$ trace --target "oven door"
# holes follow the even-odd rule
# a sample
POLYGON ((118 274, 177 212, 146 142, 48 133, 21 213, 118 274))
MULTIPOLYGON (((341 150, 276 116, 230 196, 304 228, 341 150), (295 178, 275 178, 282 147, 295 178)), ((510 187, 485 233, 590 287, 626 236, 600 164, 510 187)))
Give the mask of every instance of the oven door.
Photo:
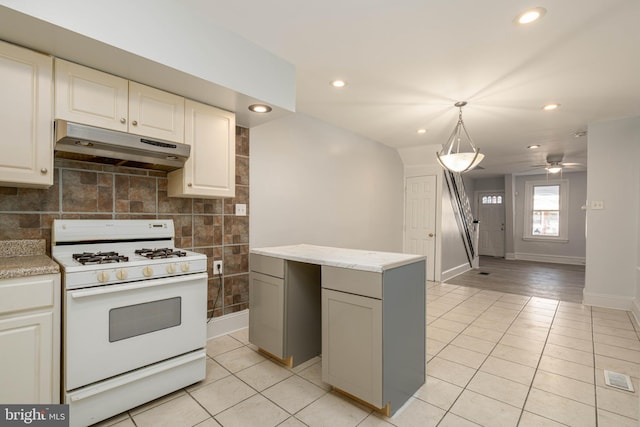
POLYGON ((204 347, 206 342, 207 273, 195 274, 68 291, 65 298, 64 369, 65 388, 68 391, 107 378, 204 347))

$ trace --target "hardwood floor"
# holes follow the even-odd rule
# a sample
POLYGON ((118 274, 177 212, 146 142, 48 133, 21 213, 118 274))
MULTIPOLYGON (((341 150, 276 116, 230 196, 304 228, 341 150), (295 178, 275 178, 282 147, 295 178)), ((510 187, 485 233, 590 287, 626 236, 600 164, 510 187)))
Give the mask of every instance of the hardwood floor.
POLYGON ((446 283, 454 284, 523 295, 534 296, 578 303, 582 302, 585 277, 585 267, 577 265, 557 264, 515 260, 507 260, 499 258, 480 256, 480 269, 469 271, 446 281, 446 283))

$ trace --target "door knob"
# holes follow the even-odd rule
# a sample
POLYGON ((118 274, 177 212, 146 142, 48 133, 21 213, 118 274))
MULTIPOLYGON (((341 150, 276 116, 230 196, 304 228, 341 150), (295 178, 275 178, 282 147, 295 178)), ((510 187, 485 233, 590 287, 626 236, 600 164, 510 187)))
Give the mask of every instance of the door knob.
POLYGON ((429 237, 434 237, 434 234, 433 233, 429 233, 428 236, 429 237))

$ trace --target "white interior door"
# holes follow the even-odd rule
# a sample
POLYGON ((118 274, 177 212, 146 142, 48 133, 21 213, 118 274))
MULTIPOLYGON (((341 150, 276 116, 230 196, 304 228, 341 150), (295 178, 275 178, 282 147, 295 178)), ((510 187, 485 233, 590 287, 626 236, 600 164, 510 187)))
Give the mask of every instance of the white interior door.
POLYGON ((483 255, 500 257, 504 257, 504 244, 505 234, 504 229, 505 219, 504 192, 478 192, 477 195, 476 205, 478 210, 479 228, 479 247, 478 251, 479 255, 483 255))
POLYGON ((426 278, 431 281, 435 281, 435 236, 436 214, 436 175, 424 176, 407 178, 405 194, 405 252, 414 254, 425 255, 427 258, 426 278))

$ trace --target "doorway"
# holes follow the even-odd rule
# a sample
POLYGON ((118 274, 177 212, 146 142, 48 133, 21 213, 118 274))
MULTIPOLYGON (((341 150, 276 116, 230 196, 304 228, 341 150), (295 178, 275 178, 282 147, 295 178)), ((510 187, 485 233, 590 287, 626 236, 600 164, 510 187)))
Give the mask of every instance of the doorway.
POLYGON ((498 191, 480 191, 476 193, 476 206, 480 223, 479 228, 479 234, 478 251, 479 255, 499 257, 504 257, 505 253, 505 219, 504 192, 498 191))
POLYGON ((426 278, 430 281, 435 281, 435 244, 436 240, 435 233, 436 222, 437 178, 434 174, 426 176, 412 177, 406 179, 405 200, 405 236, 404 251, 409 253, 427 256, 427 264, 426 278))

